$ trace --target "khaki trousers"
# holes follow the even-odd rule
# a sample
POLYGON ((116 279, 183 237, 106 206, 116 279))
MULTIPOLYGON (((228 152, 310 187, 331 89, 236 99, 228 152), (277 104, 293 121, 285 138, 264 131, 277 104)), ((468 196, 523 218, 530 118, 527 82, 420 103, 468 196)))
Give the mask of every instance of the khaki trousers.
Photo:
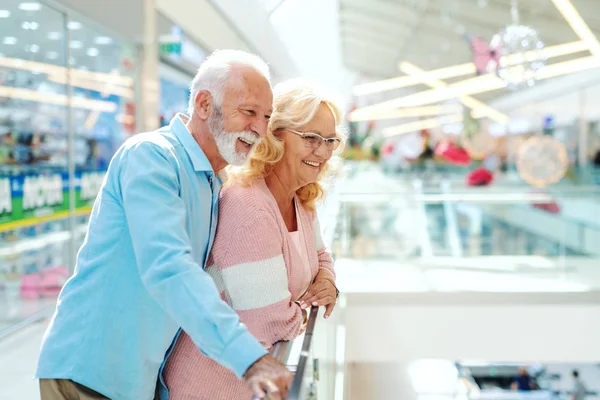
POLYGON ((108 398, 82 385, 67 379, 40 379, 40 388, 41 400, 104 400, 108 398))
MULTIPOLYGON (((106 397, 82 385, 67 379, 40 379, 40 388, 41 400, 111 400, 106 397)), ((154 399, 158 400, 158 393, 154 399)))

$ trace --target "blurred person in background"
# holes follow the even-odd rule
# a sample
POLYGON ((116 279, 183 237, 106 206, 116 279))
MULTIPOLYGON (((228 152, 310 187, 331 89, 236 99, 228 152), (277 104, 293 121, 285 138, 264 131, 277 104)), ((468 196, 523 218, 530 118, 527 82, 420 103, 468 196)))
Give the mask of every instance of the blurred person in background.
POLYGON ((593 161, 594 165, 596 168, 600 168, 600 149, 598 149, 595 154, 593 161))
MULTIPOLYGON (((177 114, 166 127, 154 132, 138 134, 126 141, 113 157, 91 213, 87 235, 77 258, 74 274, 65 285, 58 299, 57 308, 43 340, 37 372, 42 400, 110 399, 115 400, 149 400, 155 398, 158 376, 167 352, 181 328, 202 351, 252 388, 254 396, 279 400, 286 397, 292 375, 287 368, 271 357, 241 322, 236 312, 222 300, 213 280, 203 268, 216 231, 218 197, 221 183, 217 175, 227 164, 242 164, 252 148, 266 134, 273 101, 268 66, 258 57, 241 51, 225 50, 214 53, 204 61, 191 85, 189 116, 177 114)), ((258 238, 254 236, 240 246, 253 246, 258 238)))
POLYGON ((535 385, 533 380, 529 374, 526 367, 519 368, 519 372, 511 386, 511 389, 515 391, 530 391, 535 389, 535 385))
MULTIPOLYGON (((324 199, 323 179, 330 171, 332 155, 342 152, 344 138, 336 127, 342 116, 338 106, 315 87, 300 80, 292 80, 279 84, 274 90, 274 107, 268 134, 255 149, 244 166, 230 175, 221 194, 219 223, 207 270, 215 280, 223 298, 240 315, 240 319, 267 350, 276 342, 292 340, 302 333, 305 328, 308 307, 313 306, 325 306, 325 319, 333 310, 338 295, 331 256, 323 244, 315 208, 317 202, 324 199)), ((182 333, 166 363, 163 379, 169 391, 161 390, 161 400, 250 400, 252 393, 239 377, 204 355, 202 347, 198 349, 187 334, 182 333)))
POLYGON ((587 392, 587 388, 586 387, 579 376, 579 372, 577 370, 573 370, 572 373, 574 387, 573 385, 573 391, 572 400, 584 400, 586 396, 587 392))

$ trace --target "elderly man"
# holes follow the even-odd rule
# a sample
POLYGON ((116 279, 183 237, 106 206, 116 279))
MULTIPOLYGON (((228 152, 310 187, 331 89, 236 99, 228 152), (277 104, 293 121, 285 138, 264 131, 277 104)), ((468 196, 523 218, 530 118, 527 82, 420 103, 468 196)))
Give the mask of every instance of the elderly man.
POLYGON ((37 373, 42 400, 83 399, 146 400, 154 398, 157 379, 164 358, 181 326, 204 353, 245 379, 257 397, 284 398, 292 377, 285 367, 267 355, 264 349, 240 322, 236 313, 223 302, 210 276, 203 269, 216 231, 218 195, 222 183, 216 174, 228 164, 242 164, 251 149, 266 133, 272 105, 272 96, 268 66, 257 57, 243 52, 227 50, 213 53, 201 66, 191 86, 189 117, 177 114, 168 126, 154 132, 140 134, 128 140, 114 156, 92 212, 86 239, 78 255, 75 273, 62 290, 54 316, 43 341, 37 373))

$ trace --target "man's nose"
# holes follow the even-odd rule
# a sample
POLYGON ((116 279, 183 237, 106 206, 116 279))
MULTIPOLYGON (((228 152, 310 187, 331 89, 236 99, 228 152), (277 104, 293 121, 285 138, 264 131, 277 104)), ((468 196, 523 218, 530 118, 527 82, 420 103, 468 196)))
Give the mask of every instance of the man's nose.
POLYGON ((253 122, 252 127, 252 131, 262 138, 262 137, 266 136, 268 128, 268 120, 264 118, 258 118, 253 122))

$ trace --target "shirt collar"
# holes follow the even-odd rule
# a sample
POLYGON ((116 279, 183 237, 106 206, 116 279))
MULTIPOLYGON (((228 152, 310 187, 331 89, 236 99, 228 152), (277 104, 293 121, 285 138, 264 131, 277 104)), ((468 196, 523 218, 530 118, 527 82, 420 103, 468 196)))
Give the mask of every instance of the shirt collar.
POLYGON ((186 126, 183 120, 187 121, 189 117, 181 113, 177 113, 172 119, 169 125, 170 130, 171 130, 185 149, 189 156, 196 171, 208 171, 213 172, 212 167, 206 156, 186 126))

